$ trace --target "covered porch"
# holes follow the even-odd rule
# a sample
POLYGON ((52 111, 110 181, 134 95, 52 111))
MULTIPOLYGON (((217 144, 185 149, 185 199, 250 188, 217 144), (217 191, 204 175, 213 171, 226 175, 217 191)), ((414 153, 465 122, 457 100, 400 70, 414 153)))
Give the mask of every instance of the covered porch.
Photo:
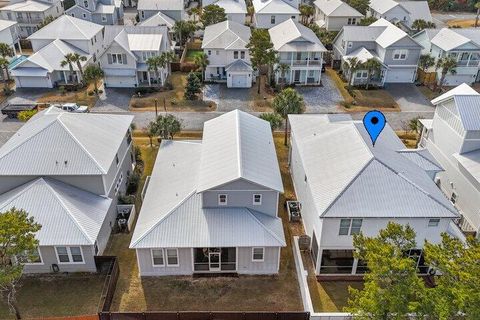
POLYGON ((365 48, 361 48, 348 55, 342 57, 342 65, 341 67, 347 81, 351 78, 351 85, 356 86, 360 86, 368 84, 374 86, 378 86, 382 87, 385 83, 386 77, 388 71, 388 67, 382 63, 377 56, 375 52, 370 51, 365 48), (380 69, 372 72, 362 66, 370 59, 376 59, 381 65, 380 69), (351 68, 350 63, 351 59, 356 59, 358 64, 354 69, 351 68))
POLYGON ((233 247, 217 247, 215 248, 193 248, 193 263, 194 273, 237 273, 237 248, 233 247))

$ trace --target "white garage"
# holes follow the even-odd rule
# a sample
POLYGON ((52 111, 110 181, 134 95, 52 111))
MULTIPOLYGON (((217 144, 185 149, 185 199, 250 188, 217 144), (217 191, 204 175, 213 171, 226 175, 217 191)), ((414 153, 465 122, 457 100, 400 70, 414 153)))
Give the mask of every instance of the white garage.
POLYGON ((246 74, 233 74, 232 77, 232 87, 241 88, 248 88, 249 86, 247 85, 248 75, 246 74))
POLYGON ((390 68, 387 72, 387 76, 385 82, 388 83, 412 83, 415 81, 416 73, 416 67, 410 68, 396 68, 390 67, 390 68))
POLYGON ((136 81, 136 77, 132 77, 112 76, 106 76, 105 79, 105 86, 108 87, 135 87, 137 82, 136 81))
POLYGON ((18 67, 11 70, 11 74, 16 83, 16 87, 23 88, 52 88, 52 82, 50 77, 46 70, 40 68, 18 67))
POLYGON ((225 68, 227 75, 227 88, 250 88, 252 85, 252 75, 253 69, 250 64, 242 60, 237 60, 226 67, 225 68))

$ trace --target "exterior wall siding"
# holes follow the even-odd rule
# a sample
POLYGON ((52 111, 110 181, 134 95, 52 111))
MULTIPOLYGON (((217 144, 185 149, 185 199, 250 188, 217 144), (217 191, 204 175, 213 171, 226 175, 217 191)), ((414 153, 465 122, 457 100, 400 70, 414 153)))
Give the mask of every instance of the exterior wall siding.
POLYGON ((293 17, 294 17, 293 21, 294 20, 298 21, 299 14, 292 14, 294 15, 288 14, 259 14, 255 13, 255 24, 256 28, 267 28, 267 29, 279 24, 293 17), (271 22, 271 16, 275 16, 275 22, 273 25, 271 22))
POLYGON ((280 252, 279 247, 266 247, 264 250, 264 262, 256 262, 252 261, 252 247, 246 247, 244 248, 237 248, 237 272, 240 274, 274 274, 278 273, 279 265, 279 256, 280 252))
POLYGON ((59 272, 96 272, 96 268, 94 259, 94 255, 93 246, 81 246, 82 250, 83 256, 85 263, 79 264, 59 264, 55 251, 55 247, 51 246, 40 246, 40 250, 42 258, 43 264, 32 264, 24 266, 24 273, 48 273, 53 272, 52 268, 52 264, 57 264, 60 270, 59 272))

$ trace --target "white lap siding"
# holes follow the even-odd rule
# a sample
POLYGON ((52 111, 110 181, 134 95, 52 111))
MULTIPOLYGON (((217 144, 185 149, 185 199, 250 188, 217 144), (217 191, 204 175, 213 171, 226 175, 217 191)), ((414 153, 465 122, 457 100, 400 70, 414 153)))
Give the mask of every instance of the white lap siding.
POLYGON ((237 272, 240 274, 278 274, 280 247, 264 247, 264 257, 263 261, 252 261, 252 247, 243 247, 238 249, 237 258, 238 261, 237 266, 237 272))
POLYGON ((165 266, 153 266, 152 258, 151 253, 151 249, 136 249, 137 259, 138 264, 139 268, 139 276, 156 276, 179 275, 190 275, 193 273, 192 256, 192 252, 191 248, 178 248, 178 266, 166 266, 166 257, 164 254, 164 258, 165 266))

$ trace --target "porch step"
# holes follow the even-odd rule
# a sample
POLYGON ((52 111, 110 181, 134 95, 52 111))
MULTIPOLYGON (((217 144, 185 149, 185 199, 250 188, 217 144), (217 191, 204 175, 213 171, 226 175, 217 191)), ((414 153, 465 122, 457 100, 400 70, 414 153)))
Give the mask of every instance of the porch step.
POLYGON ((221 273, 195 273, 193 274, 193 278, 206 278, 221 277, 225 277, 238 278, 238 273, 232 272, 227 272, 223 273, 219 272, 221 273))

